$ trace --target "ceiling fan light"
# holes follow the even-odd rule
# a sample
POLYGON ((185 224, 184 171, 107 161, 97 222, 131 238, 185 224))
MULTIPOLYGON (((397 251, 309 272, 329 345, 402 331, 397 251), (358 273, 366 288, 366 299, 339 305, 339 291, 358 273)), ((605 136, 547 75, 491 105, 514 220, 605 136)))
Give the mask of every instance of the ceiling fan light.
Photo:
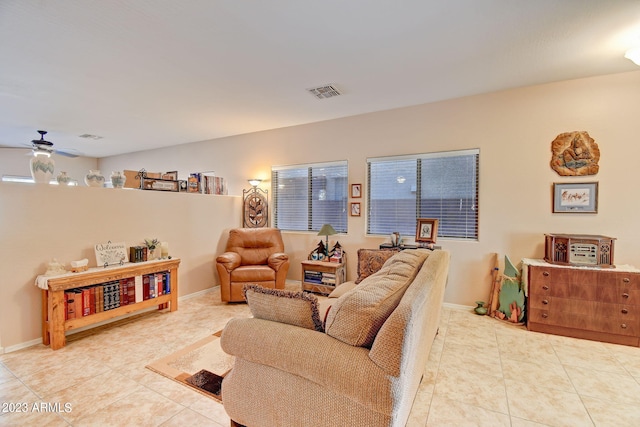
POLYGON ((46 150, 34 149, 33 148, 33 152, 34 156, 38 156, 40 155, 44 156, 49 157, 51 156, 51 152, 46 150))
POLYGON ((638 47, 627 50, 624 56, 626 58, 630 60, 635 63, 635 64, 640 66, 640 47, 638 47))

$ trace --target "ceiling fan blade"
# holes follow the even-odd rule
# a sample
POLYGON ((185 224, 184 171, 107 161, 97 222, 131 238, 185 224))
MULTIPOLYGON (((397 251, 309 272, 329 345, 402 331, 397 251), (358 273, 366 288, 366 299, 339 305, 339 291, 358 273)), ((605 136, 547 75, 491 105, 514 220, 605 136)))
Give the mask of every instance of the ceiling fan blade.
POLYGON ((63 156, 71 158, 75 158, 80 156, 81 154, 75 150, 71 149, 67 149, 63 150, 54 150, 54 153, 63 156))

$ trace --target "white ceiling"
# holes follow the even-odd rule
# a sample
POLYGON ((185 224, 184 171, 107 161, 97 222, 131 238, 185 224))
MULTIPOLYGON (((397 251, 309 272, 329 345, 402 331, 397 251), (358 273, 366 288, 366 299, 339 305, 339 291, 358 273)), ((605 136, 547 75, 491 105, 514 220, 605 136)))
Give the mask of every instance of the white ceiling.
POLYGON ((172 0, 0 0, 0 145, 20 146, 38 137, 37 129, 49 130, 47 137, 59 149, 74 149, 88 156, 100 157, 307 123, 517 87, 555 81, 638 70, 637 66, 622 56, 627 49, 640 43, 640 1, 636 0, 276 0, 264 1, 172 0), (315 99, 305 89, 329 83, 334 84, 344 95, 322 100, 315 99), (81 134, 100 135, 101 140, 79 139, 81 134))

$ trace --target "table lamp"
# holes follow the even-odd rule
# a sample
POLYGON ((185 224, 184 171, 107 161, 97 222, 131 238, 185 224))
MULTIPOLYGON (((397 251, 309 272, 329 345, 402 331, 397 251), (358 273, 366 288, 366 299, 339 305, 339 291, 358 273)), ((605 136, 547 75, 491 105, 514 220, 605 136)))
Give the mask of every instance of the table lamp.
POLYGON ((325 256, 327 260, 328 258, 329 249, 328 242, 328 236, 337 234, 337 231, 329 224, 324 224, 318 233, 319 236, 326 236, 325 253, 326 251, 325 256))

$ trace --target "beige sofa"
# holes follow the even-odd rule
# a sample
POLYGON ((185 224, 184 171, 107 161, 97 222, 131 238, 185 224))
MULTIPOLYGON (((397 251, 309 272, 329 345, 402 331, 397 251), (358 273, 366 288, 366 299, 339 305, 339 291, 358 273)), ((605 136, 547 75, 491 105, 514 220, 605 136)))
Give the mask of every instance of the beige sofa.
POLYGON ((236 357, 234 366, 222 383, 222 397, 224 408, 234 423, 249 426, 405 426, 427 361, 433 340, 437 332, 449 265, 449 254, 445 251, 410 250, 401 252, 389 259, 378 272, 368 277, 355 287, 334 300, 326 318, 325 332, 272 320, 272 314, 259 318, 232 319, 225 327, 221 339, 222 350, 236 357), (365 327, 352 327, 364 322, 365 327))

